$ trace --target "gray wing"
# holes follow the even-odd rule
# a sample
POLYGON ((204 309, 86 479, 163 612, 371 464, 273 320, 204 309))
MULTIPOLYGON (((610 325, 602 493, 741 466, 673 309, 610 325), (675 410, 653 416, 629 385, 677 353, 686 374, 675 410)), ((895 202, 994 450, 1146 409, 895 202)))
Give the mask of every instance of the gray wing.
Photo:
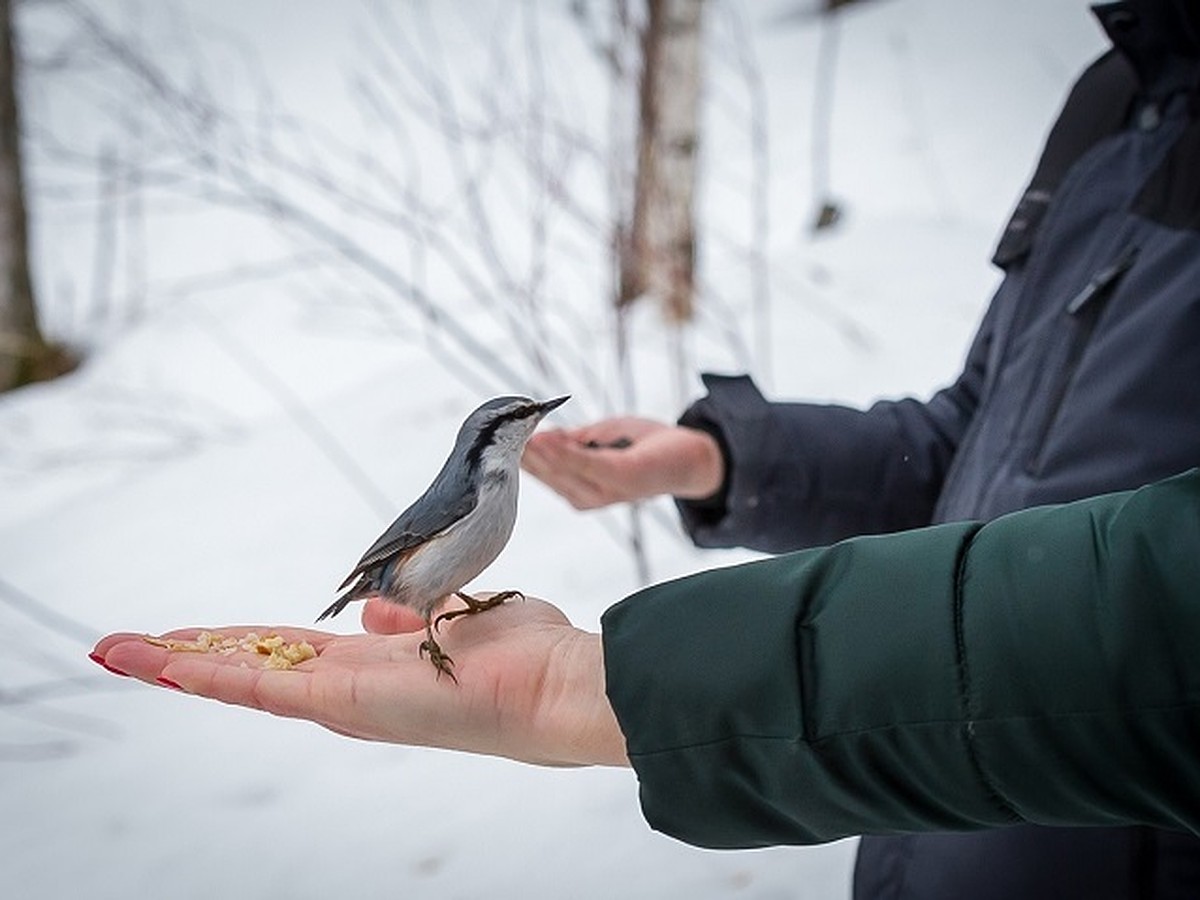
POLYGON ((432 535, 438 534, 471 512, 478 501, 474 491, 456 490, 440 490, 444 485, 444 469, 425 494, 402 513, 366 552, 338 589, 342 590, 356 577, 376 567, 387 563, 399 554, 422 544, 432 535), (451 496, 457 499, 451 503, 438 503, 429 501, 431 496, 451 496))

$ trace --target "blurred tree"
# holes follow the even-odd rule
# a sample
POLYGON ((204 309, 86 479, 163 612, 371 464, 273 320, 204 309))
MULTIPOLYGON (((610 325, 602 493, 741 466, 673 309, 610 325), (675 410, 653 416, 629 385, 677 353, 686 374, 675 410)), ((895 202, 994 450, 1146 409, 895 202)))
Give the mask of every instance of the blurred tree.
POLYGON ((647 0, 647 18, 642 37, 642 67, 639 104, 639 126, 633 216, 620 265, 619 304, 629 304, 642 295, 651 295, 661 302, 668 320, 677 322, 690 321, 694 308, 695 229, 693 210, 699 130, 698 117, 701 74, 701 29, 704 0, 647 0))
POLYGON ((12 7, 10 0, 0 0, 0 391, 55 377, 73 369, 73 362, 64 349, 45 340, 38 325, 34 292, 29 268, 26 205, 21 161, 20 124, 17 96, 12 7))
MULTIPOLYGON (((703 336, 706 352, 725 347, 731 367, 765 373, 769 358, 767 105, 743 4, 692 0, 571 0, 565 11, 578 26, 577 40, 562 29, 563 6, 530 0, 468 4, 366 3, 348 70, 349 108, 360 115, 364 132, 328 125, 323 101, 307 118, 279 102, 253 43, 191 20, 187 3, 114 3, 31 2, 23 16, 26 70, 39 75, 39 105, 26 108, 42 207, 76 228, 79 208, 96 209, 89 322, 116 325, 184 301, 215 342, 278 401, 331 460, 348 473, 346 450, 247 341, 194 301, 200 294, 264 279, 289 278, 322 310, 378 339, 426 341, 451 374, 477 391, 546 394, 563 386, 602 410, 639 410, 637 359, 657 367, 666 359, 675 382, 675 407, 693 390, 692 336, 703 336), (189 262, 188 274, 145 278, 143 262, 193 213, 209 228, 230 212, 243 225, 269 227, 234 255, 251 261, 226 266, 219 249, 189 262), (719 103, 705 102, 705 124, 747 147, 753 172, 704 173, 723 193, 720 217, 696 221, 701 62, 721 91, 719 103), (666 352, 634 357, 632 300, 640 296, 667 307, 666 352), (144 245, 128 276, 114 272, 123 246, 144 245), (570 71, 577 46, 595 54, 578 79, 570 71), (747 273, 714 289, 703 270, 747 273), (607 122, 594 89, 607 76, 607 122), (698 233, 706 250, 702 268, 694 252, 698 233), (121 220, 131 208, 138 212, 133 228, 121 220)), ((650 580, 637 513, 627 536, 643 583, 650 580)), ((79 265, 58 255, 46 267, 65 266, 73 283, 79 265)), ((677 538, 676 525, 652 508, 650 517, 677 538)), ((375 494, 355 475, 364 498, 375 494)))

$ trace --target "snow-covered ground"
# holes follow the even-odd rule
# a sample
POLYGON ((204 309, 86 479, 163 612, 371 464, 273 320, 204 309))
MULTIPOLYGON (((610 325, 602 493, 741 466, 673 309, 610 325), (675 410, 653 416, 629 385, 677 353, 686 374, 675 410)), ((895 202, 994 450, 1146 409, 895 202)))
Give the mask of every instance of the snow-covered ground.
MULTIPOLYGON (((736 853, 698 851, 651 832, 639 815, 634 776, 624 771, 551 771, 459 754, 358 743, 311 727, 110 678, 85 659, 91 639, 109 630, 160 631, 189 624, 310 623, 350 565, 396 511, 418 493, 443 459, 461 417, 483 398, 452 373, 453 356, 429 341, 380 333, 360 307, 320 303, 293 278, 192 293, 151 307, 136 324, 91 336, 88 364, 72 377, 0 398, 0 880, 20 898, 203 897, 235 891, 270 897, 847 897, 854 843, 736 853), (355 490, 314 434, 332 435, 378 494, 355 490)), ((996 277, 986 260, 1070 81, 1103 44, 1082 0, 879 0, 845 12, 840 25, 832 184, 847 213, 836 230, 812 237, 809 150, 817 27, 783 0, 714 1, 725 29, 731 15, 747 27, 769 99, 772 297, 769 362, 755 372, 779 396, 857 403, 900 393, 926 394, 953 375, 996 277)), ((527 479, 516 536, 477 586, 520 589, 555 601, 582 627, 595 628, 602 610, 638 586, 621 535, 626 513, 580 514, 527 479)), ((307 116, 335 122, 344 99, 339 74, 362 16, 349 4, 226 1, 187 9, 231 30, 261 53, 264 72, 285 105, 307 116)), ((43 297, 59 297, 58 280, 93 266, 82 239, 51 199, 35 196, 33 213, 43 297)), ((205 224, 150 241, 156 274, 184 273, 197 252, 239 263, 256 258, 254 245, 205 224)), ((673 417, 679 401, 655 359, 666 344, 655 313, 635 317, 639 413, 673 417)), ((647 520, 652 576, 658 579, 741 557, 737 552, 702 554, 680 540, 664 505, 647 520)), ((745 145, 715 129, 706 147, 705 216, 721 217, 733 174, 751 165, 745 145)), ((750 304, 746 271, 708 268, 706 282, 736 310, 750 304)), ((607 404, 584 385, 557 383, 577 396, 557 421, 581 421, 607 404)), ((694 365, 729 368, 730 353, 701 333, 688 340, 694 365)), ((60 309, 46 316, 64 337, 84 339, 79 323, 60 309)), ((548 20, 565 19, 557 4, 536 4, 548 20)))

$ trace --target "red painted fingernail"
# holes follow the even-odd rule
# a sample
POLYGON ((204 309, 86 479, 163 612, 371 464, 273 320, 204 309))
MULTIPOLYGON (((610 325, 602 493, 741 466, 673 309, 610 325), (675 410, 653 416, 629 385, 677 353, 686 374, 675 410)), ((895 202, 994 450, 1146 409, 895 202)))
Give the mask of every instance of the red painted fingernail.
POLYGON ((120 670, 108 664, 104 658, 98 654, 94 653, 89 653, 89 658, 94 662, 101 666, 110 672, 123 677, 129 677, 127 673, 120 670))
POLYGON ((164 676, 158 676, 155 681, 160 685, 174 690, 181 691, 183 690, 182 686, 164 676))

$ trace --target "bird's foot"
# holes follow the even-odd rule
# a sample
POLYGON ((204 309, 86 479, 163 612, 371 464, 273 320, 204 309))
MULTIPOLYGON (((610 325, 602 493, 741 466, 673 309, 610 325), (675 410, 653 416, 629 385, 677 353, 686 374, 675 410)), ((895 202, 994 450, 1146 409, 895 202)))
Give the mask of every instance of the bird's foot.
POLYGON ((443 621, 451 620, 466 615, 475 615, 503 604, 506 600, 516 597, 525 599, 521 591, 507 590, 498 593, 484 600, 479 600, 463 592, 455 592, 457 596, 466 604, 466 608, 453 610, 440 614, 434 621, 434 629, 438 629, 443 621))
POLYGON ((437 673, 439 680, 443 673, 449 676, 452 681, 457 685, 457 679, 453 672, 453 659, 444 652, 433 636, 431 628, 427 625, 426 630, 427 638, 419 646, 419 653, 422 658, 427 654, 437 673))

